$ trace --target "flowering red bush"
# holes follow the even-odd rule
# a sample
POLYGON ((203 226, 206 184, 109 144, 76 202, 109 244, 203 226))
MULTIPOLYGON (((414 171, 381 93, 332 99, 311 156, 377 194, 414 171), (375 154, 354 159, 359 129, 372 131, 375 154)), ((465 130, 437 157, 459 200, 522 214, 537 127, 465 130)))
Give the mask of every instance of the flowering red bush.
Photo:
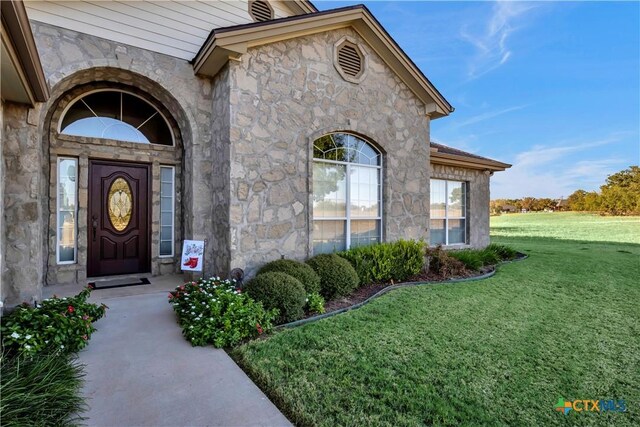
POLYGON ((32 354, 43 352, 56 352, 69 353, 76 352, 85 347, 91 335, 95 330, 92 323, 99 319, 106 313, 107 305, 99 305, 86 302, 91 290, 87 288, 74 297, 64 298, 55 297, 44 301, 36 307, 24 303, 2 319, 2 343, 7 350, 32 354))

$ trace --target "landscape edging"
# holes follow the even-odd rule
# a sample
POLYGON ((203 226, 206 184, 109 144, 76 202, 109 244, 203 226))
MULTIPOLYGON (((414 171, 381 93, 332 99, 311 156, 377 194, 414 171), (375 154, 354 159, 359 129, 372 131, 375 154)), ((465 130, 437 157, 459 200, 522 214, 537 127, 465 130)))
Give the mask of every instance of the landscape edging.
POLYGON ((478 276, 464 278, 450 279, 443 281, 419 282, 405 282, 389 286, 379 291, 365 300, 354 305, 330 312, 276 326, 274 329, 277 330, 295 327, 327 318, 352 310, 360 308, 371 301, 393 290, 409 287, 428 285, 440 285, 444 284, 465 282, 483 280, 492 277, 496 272, 498 267, 501 265, 523 260, 528 258, 528 255, 520 253, 517 254, 522 256, 513 260, 503 261, 496 265, 492 271, 478 276))

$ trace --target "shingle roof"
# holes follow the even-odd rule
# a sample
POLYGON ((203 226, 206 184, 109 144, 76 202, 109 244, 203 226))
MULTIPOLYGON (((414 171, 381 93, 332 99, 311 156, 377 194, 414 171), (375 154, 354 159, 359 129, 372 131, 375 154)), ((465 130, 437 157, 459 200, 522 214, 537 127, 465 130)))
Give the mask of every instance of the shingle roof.
POLYGON ((496 160, 485 157, 480 156, 467 152, 451 147, 442 144, 431 142, 430 146, 437 149, 438 151, 443 153, 456 155, 475 158, 478 159, 488 160, 492 161, 496 161, 496 160))
POLYGON ((438 143, 430 142, 430 146, 432 150, 432 161, 439 157, 438 155, 455 156, 460 160, 467 162, 475 166, 480 165, 485 165, 490 167, 490 169, 503 170, 510 167, 511 165, 489 158, 477 155, 461 150, 438 143))

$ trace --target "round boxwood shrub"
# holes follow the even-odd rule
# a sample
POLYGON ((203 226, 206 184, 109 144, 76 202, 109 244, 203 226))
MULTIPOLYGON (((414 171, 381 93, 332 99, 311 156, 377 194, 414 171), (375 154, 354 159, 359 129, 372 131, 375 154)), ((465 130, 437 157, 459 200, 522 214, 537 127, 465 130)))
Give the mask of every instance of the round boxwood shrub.
POLYGON ((347 260, 335 254, 321 254, 313 257, 306 262, 320 277, 320 293, 328 300, 349 294, 358 287, 359 279, 355 270, 347 260))
POLYGON ((294 260, 286 259, 280 259, 268 263, 265 265, 258 271, 258 275, 269 272, 281 272, 289 275, 300 281, 305 289, 307 294, 318 293, 320 290, 320 278, 309 265, 294 260))
POLYGON ((306 293, 304 288, 300 281, 289 275, 281 272, 268 272, 256 276, 246 283, 244 290, 249 296, 255 300, 263 303, 265 309, 269 310, 275 308, 279 310, 279 314, 276 323, 280 324, 297 320, 303 317, 306 300, 306 293))

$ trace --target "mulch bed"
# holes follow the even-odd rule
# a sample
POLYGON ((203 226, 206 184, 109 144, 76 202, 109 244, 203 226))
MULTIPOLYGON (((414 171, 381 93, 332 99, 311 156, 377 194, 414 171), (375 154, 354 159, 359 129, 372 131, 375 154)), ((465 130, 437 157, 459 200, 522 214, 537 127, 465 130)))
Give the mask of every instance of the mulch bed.
MULTIPOLYGON (((325 303, 325 313, 330 313, 363 302, 380 291, 388 287, 395 285, 394 283, 377 283, 363 286, 359 288, 350 295, 329 301, 325 303)), ((495 269, 495 267, 485 267, 478 271, 465 271, 464 274, 453 277, 445 277, 431 273, 422 274, 411 277, 404 283, 411 282, 445 282, 449 280, 475 277, 483 275, 495 269)), ((317 316, 317 313, 307 313, 303 319, 317 316)))

